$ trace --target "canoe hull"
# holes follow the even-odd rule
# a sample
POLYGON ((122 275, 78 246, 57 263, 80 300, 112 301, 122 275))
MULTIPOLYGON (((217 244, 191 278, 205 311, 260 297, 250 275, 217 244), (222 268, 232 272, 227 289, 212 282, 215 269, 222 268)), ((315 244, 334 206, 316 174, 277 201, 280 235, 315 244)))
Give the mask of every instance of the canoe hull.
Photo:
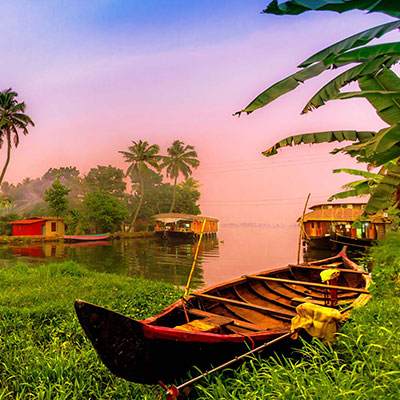
MULTIPOLYGON (((182 376, 186 376, 188 372, 196 367, 204 370, 212 365, 217 365, 245 352, 250 348, 254 347, 288 332, 288 330, 271 332, 254 338, 250 341, 244 337, 239 340, 222 340, 216 336, 215 340, 210 339, 210 335, 204 334, 200 338, 184 340, 191 336, 182 331, 179 335, 174 338, 157 330, 153 333, 151 326, 107 309, 77 299, 75 306, 79 320, 86 334, 91 341, 102 361, 112 373, 127 380, 139 383, 153 384, 161 380, 165 382, 171 382, 182 376)), ((287 339, 270 348, 268 352, 289 347, 287 342, 292 339, 287 339)))
POLYGON ((106 240, 110 238, 110 233, 105 233, 107 234, 89 235, 67 235, 63 236, 64 241, 69 242, 92 242, 106 240))

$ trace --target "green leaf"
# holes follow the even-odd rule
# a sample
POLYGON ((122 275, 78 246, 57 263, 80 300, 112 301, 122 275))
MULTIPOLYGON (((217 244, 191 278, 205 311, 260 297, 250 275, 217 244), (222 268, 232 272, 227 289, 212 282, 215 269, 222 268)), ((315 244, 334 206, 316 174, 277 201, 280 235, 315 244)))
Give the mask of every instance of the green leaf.
POLYGON ((235 113, 234 115, 239 115, 243 112, 250 114, 251 112, 268 104, 279 97, 293 90, 302 83, 306 80, 317 76, 327 69, 327 68, 323 63, 319 63, 310 67, 297 72, 271 86, 259 95, 249 104, 242 110, 235 113))
POLYGON ((346 140, 362 142, 366 141, 372 138, 376 135, 376 132, 370 131, 353 131, 348 130, 344 131, 332 131, 309 133, 298 135, 288 137, 280 141, 270 148, 264 151, 262 154, 267 157, 277 154, 277 150, 283 147, 297 145, 305 143, 314 144, 319 143, 334 142, 336 141, 341 142, 346 140))
POLYGON ((344 172, 352 175, 361 176, 368 178, 375 179, 378 175, 378 177, 382 177, 382 175, 377 174, 366 171, 353 169, 343 168, 339 168, 341 169, 335 169, 331 172, 335 173, 339 173, 344 172))
MULTIPOLYGON (((382 90, 391 92, 400 90, 400 79, 393 71, 386 68, 384 68, 377 74, 365 75, 359 79, 359 86, 364 91, 378 91, 382 90)), ((391 125, 400 122, 400 97, 386 96, 383 97, 379 95, 372 94, 365 97, 376 110, 379 116, 386 122, 391 125)))
POLYGON ((400 97, 400 90, 398 91, 390 91, 378 90, 374 91, 370 90, 372 91, 364 91, 344 92, 340 93, 333 97, 333 99, 346 99, 355 98, 366 97, 371 95, 375 95, 383 97, 383 96, 400 97))
POLYGON ((385 65, 391 66, 400 59, 399 56, 382 56, 375 59, 363 63, 344 72, 332 80, 316 93, 305 106, 302 112, 303 114, 308 112, 323 105, 328 101, 336 98, 340 89, 350 83, 359 79, 364 76, 373 74, 377 72, 385 65))
POLYGON ((274 0, 261 12, 279 15, 283 15, 288 14, 293 15, 297 15, 307 11, 319 10, 324 11, 333 11, 341 13, 355 9, 364 10, 371 12, 381 12, 396 17, 400 18, 400 4, 394 0, 292 0, 279 4, 277 0, 274 0))
POLYGON ((392 202, 392 198, 394 193, 397 189, 400 184, 400 166, 397 165, 389 171, 387 173, 382 180, 378 185, 374 191, 365 209, 365 214, 373 214, 390 206, 392 202))
POLYGON ((353 50, 347 51, 335 56, 331 56, 325 59, 324 64, 334 64, 335 66, 339 66, 342 64, 347 64, 351 62, 358 62, 370 60, 379 56, 386 55, 393 55, 400 54, 400 42, 392 42, 369 46, 364 46, 360 48, 353 50))
POLYGON ((329 197, 328 201, 332 201, 335 199, 341 199, 350 197, 354 197, 358 196, 367 195, 371 193, 371 189, 367 182, 366 184, 359 187, 355 189, 336 193, 329 197))

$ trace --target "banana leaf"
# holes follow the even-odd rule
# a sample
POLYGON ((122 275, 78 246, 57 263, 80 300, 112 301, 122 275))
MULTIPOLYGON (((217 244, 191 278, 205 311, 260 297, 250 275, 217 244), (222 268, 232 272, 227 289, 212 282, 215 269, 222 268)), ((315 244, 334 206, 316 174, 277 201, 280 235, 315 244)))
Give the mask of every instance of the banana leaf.
MULTIPOLYGON (((386 68, 384 68, 377 74, 365 75, 359 79, 359 86, 364 91, 377 91, 381 90, 388 91, 396 91, 400 90, 400 79, 393 71, 386 68)), ((367 99, 376 110, 379 116, 386 122, 391 125, 400 122, 400 97, 386 96, 383 97, 375 94, 366 96, 367 99)))
POLYGON ((307 11, 317 10, 326 11, 333 11, 341 13, 356 9, 372 12, 380 12, 399 18, 400 16, 400 4, 395 0, 321 0, 317 1, 313 0, 292 0, 279 4, 277 0, 274 0, 261 12, 279 15, 284 15, 288 14, 293 15, 297 15, 307 11))
POLYGON ((387 173, 378 185, 374 190, 371 197, 368 202, 364 212, 364 214, 373 214, 390 206, 393 201, 393 195, 396 190, 400 184, 400 166, 397 165, 389 171, 387 173))
POLYGON ((346 191, 339 192, 334 194, 328 198, 328 201, 332 201, 335 199, 341 199, 350 197, 354 197, 358 196, 367 195, 371 194, 371 188, 366 181, 365 184, 355 189, 346 191))
POLYGON ((386 43, 375 45, 368 46, 364 46, 360 48, 354 50, 346 51, 338 55, 332 56, 327 57, 324 61, 325 64, 332 64, 335 66, 340 66, 343 64, 347 64, 351 62, 358 62, 370 60, 379 56, 386 55, 396 55, 400 54, 400 42, 394 42, 390 43, 386 43))
POLYGON ((323 105, 328 101, 334 99, 339 93, 340 89, 350 83, 358 80, 365 75, 370 75, 377 72, 385 66, 391 66, 400 59, 399 56, 382 56, 363 63, 344 72, 333 79, 315 94, 306 105, 302 111, 302 114, 306 113, 323 105))
POLYGON ((264 106, 270 103, 274 100, 283 95, 293 90, 302 83, 306 80, 317 76, 328 68, 322 63, 318 63, 310 67, 297 72, 271 86, 259 95, 249 104, 242 110, 238 111, 233 115, 239 115, 243 112, 249 114, 255 110, 264 106))
POLYGON ((346 92, 342 92, 333 97, 334 100, 339 99, 345 99, 367 97, 367 96, 374 95, 382 97, 388 96, 395 97, 400 97, 400 90, 398 91, 390 91, 378 90, 374 91, 373 90, 369 91, 362 91, 346 92))
POLYGON ((263 152, 262 154, 267 157, 277 154, 277 149, 284 147, 302 144, 311 144, 333 142, 337 141, 340 142, 348 140, 351 141, 364 142, 369 140, 375 136, 377 132, 369 131, 359 131, 347 130, 345 131, 329 131, 321 132, 309 133, 298 135, 288 137, 280 141, 273 146, 263 152))
POLYGON ((335 169, 331 172, 335 173, 339 173, 344 172, 352 175, 361 176, 370 179, 376 179, 380 180, 383 175, 366 171, 353 169, 343 168, 339 168, 341 169, 335 169))

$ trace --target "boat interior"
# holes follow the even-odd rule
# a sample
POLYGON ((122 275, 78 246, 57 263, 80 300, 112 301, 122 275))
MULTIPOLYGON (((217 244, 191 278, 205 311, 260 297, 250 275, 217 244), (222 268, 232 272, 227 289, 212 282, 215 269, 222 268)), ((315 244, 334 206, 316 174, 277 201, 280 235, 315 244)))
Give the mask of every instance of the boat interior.
POLYGON ((291 320, 296 314, 296 306, 305 302, 331 307, 341 310, 350 309, 352 304, 362 293, 366 293, 366 278, 367 272, 353 269, 346 258, 339 257, 316 262, 293 265, 253 275, 246 275, 239 279, 192 294, 167 313, 161 314, 152 321, 150 325, 164 326, 188 331, 227 334, 236 334, 249 335, 257 332, 274 331, 280 331, 290 329, 291 320), (328 269, 336 269, 340 271, 339 277, 329 283, 331 287, 327 288, 327 284, 322 283, 320 273, 328 269))

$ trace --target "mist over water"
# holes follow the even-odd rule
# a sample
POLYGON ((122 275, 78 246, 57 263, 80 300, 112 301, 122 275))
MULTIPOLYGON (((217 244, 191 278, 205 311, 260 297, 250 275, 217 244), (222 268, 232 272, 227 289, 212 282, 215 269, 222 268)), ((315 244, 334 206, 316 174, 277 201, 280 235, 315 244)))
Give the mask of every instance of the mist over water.
MULTIPOLYGON (((35 263, 71 260, 78 262, 95 271, 123 274, 172 283, 178 286, 185 286, 192 264, 197 244, 159 241, 155 239, 131 239, 106 242, 69 244, 65 243, 50 243, 22 246, 0 246, 0 266, 6 267, 19 261, 31 264, 35 263)), ((297 226, 277 226, 221 225, 217 239, 202 240, 192 285, 193 289, 212 285, 239 277, 244 274, 262 271, 296 262, 299 230, 297 226)))

